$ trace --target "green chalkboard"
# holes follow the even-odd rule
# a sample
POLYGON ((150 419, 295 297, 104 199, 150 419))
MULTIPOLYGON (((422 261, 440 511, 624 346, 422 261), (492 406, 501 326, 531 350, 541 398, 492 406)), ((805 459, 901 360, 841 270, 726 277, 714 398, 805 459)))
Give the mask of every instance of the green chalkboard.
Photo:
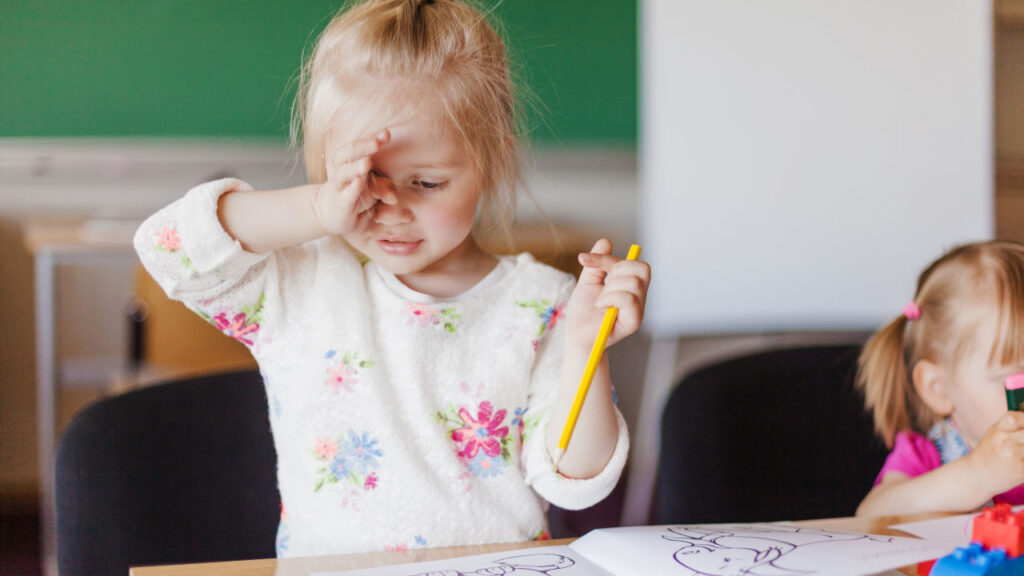
MULTIPOLYGON (((183 0, 102 0, 87 2, 0 0, 0 137, 159 136, 192 136, 285 137, 300 57, 342 1, 338 0, 271 1, 183 0)), ((528 115, 534 142, 559 146, 633 146, 636 139, 636 0, 483 0, 483 5, 495 5, 517 70, 534 96, 534 106, 542 113, 528 115)))

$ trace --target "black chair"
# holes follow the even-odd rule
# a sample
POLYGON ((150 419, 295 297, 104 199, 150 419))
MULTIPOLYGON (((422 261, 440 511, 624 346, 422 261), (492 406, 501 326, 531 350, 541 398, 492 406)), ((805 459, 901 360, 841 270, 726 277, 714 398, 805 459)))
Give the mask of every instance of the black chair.
POLYGON ((267 402, 260 374, 255 370, 198 377, 154 386, 103 399, 78 413, 67 427, 59 443, 56 466, 57 550, 60 576, 95 575, 127 575, 131 565, 217 561, 274 557, 280 503, 276 480, 276 456, 269 426, 267 402))
POLYGON ((859 502, 869 490, 888 452, 874 433, 872 421, 853 385, 860 346, 830 345, 775 350, 734 358, 699 369, 684 377, 672 393, 663 411, 658 477, 653 515, 655 523, 749 522, 806 519, 853 515, 859 502))

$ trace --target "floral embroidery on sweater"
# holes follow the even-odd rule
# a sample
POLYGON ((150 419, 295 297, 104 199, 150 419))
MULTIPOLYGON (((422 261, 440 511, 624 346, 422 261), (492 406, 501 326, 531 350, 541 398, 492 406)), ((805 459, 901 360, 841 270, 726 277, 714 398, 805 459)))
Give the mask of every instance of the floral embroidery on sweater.
POLYGON ((416 535, 412 544, 405 543, 391 544, 384 544, 384 551, 406 551, 410 549, 423 548, 427 547, 427 540, 421 535, 416 535))
POLYGON ((547 330, 554 328, 558 321, 564 314, 564 304, 553 305, 551 301, 547 299, 540 299, 542 300, 517 301, 516 304, 521 307, 534 310, 541 321, 539 327, 531 344, 535 350, 539 344, 540 339, 547 330))
POLYGON ((283 503, 282 502, 280 520, 276 536, 276 540, 275 547, 277 556, 280 557, 284 555, 288 548, 289 532, 287 521, 287 514, 283 503))
MULTIPOLYGON (((375 471, 380 465, 379 459, 382 455, 377 439, 369 437, 367 432, 359 434, 349 429, 348 434, 335 439, 323 437, 317 439, 313 451, 314 458, 325 464, 316 471, 318 479, 314 488, 315 493, 327 484, 345 481, 357 489, 368 491, 376 489, 379 479, 375 471)), ((351 495, 358 494, 354 490, 351 495)))
MULTIPOLYGON (((172 254, 178 252, 182 246, 180 237, 177 230, 170 226, 165 226, 155 233, 155 243, 158 249, 172 254)), ((182 253, 181 258, 181 264, 186 268, 191 268, 192 264, 190 259, 182 253)))
POLYGON ((325 384, 338 393, 344 391, 348 393, 353 393, 353 386, 359 382, 357 377, 359 369, 374 367, 375 361, 367 359, 361 359, 358 352, 346 351, 342 353, 340 358, 336 359, 337 351, 332 349, 325 354, 325 359, 333 362, 328 365, 325 384))
POLYGON ((410 302, 406 302, 406 312, 408 315, 407 324, 414 324, 422 327, 427 326, 437 326, 443 328, 446 332, 455 333, 457 330, 456 321, 460 320, 461 316, 454 306, 432 306, 425 304, 410 302))
POLYGON ((255 305, 243 307, 240 311, 232 315, 229 320, 227 312, 221 312, 212 317, 205 311, 200 308, 195 308, 194 311, 226 335, 235 339, 250 347, 254 346, 253 338, 260 327, 265 299, 265 295, 261 294, 255 305))
POLYGON ((473 476, 485 478, 501 475, 511 461, 509 427, 501 425, 507 413, 504 408, 495 412, 489 400, 479 403, 475 419, 466 407, 455 408, 452 404, 444 411, 438 411, 435 416, 435 421, 447 424, 449 436, 456 445, 456 454, 473 476))

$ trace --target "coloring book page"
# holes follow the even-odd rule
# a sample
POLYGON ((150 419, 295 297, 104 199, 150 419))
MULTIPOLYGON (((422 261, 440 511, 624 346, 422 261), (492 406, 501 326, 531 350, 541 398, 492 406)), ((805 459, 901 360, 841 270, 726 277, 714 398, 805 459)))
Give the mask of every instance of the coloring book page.
POLYGON ((758 523, 625 527, 594 530, 567 546, 534 548, 427 562, 340 572, 323 572, 316 576, 472 576, 495 575, 522 576, 648 576, 653 574, 679 576, 866 576, 944 556, 953 551, 953 544, 908 538, 831 531, 781 523, 758 523))

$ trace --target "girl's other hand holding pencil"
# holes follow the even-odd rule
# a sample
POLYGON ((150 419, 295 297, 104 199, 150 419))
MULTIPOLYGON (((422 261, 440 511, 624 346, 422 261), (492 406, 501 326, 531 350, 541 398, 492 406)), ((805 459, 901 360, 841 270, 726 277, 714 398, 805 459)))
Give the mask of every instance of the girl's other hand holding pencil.
POLYGON ((650 278, 650 266, 645 262, 638 260, 625 260, 612 255, 612 243, 607 239, 602 238, 596 242, 591 252, 579 254, 579 261, 583 267, 577 284, 567 304, 566 317, 569 346, 588 352, 593 345, 607 308, 613 306, 618 308, 618 315, 605 346, 610 346, 637 331, 642 321, 650 278))

